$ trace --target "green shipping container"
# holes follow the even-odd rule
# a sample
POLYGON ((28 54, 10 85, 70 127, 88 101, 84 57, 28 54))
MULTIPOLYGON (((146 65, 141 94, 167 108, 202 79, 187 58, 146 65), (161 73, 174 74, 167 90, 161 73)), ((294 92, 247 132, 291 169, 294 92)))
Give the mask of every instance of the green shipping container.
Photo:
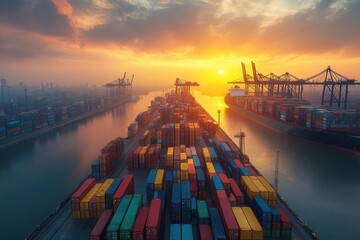
POLYGON ((107 238, 109 240, 115 240, 119 239, 119 235, 118 234, 120 227, 121 224, 129 206, 132 199, 132 195, 125 195, 122 199, 122 200, 115 213, 108 227, 106 232, 107 238))
POLYGON ((202 200, 198 200, 197 203, 197 208, 198 214, 199 224, 206 224, 210 223, 209 217, 209 213, 207 207, 206 201, 202 200))
POLYGON ((143 203, 143 198, 142 194, 134 194, 132 199, 125 216, 120 228, 119 235, 120 235, 120 239, 128 239, 130 240, 132 237, 132 228, 134 224, 139 208, 142 207, 143 203))

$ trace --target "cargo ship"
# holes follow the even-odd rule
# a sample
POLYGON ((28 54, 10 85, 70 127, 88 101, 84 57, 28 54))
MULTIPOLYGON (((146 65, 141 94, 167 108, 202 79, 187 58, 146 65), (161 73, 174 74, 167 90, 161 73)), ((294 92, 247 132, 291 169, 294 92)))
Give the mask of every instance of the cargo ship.
POLYGON ((246 95, 245 90, 235 86, 229 90, 224 100, 231 110, 238 112, 243 116, 252 120, 260 124, 282 132, 316 142, 334 146, 341 148, 350 150, 356 154, 360 154, 360 110, 352 110, 330 109, 319 107, 312 106, 307 100, 292 98, 284 98, 264 96, 250 96, 246 95))
POLYGON ((207 239, 318 239, 316 235, 287 204, 223 130, 191 95, 169 93, 162 97, 155 97, 147 111, 141 112, 129 126, 127 138, 117 138, 110 142, 100 151, 98 159, 91 164, 91 174, 59 206, 27 239, 207 239))

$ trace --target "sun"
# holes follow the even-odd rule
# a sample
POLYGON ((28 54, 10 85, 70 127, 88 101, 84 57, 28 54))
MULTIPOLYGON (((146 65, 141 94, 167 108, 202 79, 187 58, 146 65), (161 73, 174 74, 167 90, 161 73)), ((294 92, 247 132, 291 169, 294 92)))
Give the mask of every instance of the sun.
POLYGON ((223 75, 224 74, 224 70, 222 69, 218 69, 217 71, 218 75, 223 75))

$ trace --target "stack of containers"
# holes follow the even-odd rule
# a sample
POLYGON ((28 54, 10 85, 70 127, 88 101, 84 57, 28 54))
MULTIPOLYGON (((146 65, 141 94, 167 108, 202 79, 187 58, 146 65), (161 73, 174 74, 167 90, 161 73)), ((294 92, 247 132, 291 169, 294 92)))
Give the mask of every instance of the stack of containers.
POLYGON ((215 206, 219 207, 219 200, 220 198, 224 198, 227 199, 226 193, 224 190, 224 188, 218 175, 213 175, 212 178, 211 191, 212 197, 213 195, 212 199, 215 205, 215 206))
POLYGON ((180 166, 180 171, 181 181, 185 180, 189 180, 188 167, 188 163, 184 163, 182 162, 180 166))
POLYGON ((232 207, 233 212, 239 227, 240 240, 241 239, 253 239, 252 234, 252 230, 247 220, 243 211, 240 207, 232 207))
POLYGON ((276 205, 276 200, 277 194, 275 190, 266 179, 262 176, 257 176, 257 179, 261 182, 268 192, 268 200, 266 201, 269 206, 275 207, 276 205))
POLYGON ((115 191, 113 199, 113 204, 114 210, 116 210, 120 203, 122 199, 125 195, 130 195, 134 194, 134 178, 132 175, 128 175, 124 177, 120 185, 116 191, 115 191))
POLYGON ((210 219, 208 210, 207 205, 205 200, 198 200, 197 202, 198 220, 199 224, 208 224, 210 223, 210 219))
POLYGON ((139 155, 142 150, 143 147, 141 146, 139 146, 132 152, 131 157, 129 160, 128 165, 129 169, 138 169, 139 167, 139 155))
POLYGON ((99 159, 95 159, 92 163, 91 166, 91 170, 92 174, 91 172, 92 177, 93 177, 97 180, 101 179, 100 178, 100 164, 99 159))
POLYGON ((198 199, 206 199, 206 182, 204 173, 202 169, 201 168, 197 168, 199 169, 196 169, 197 182, 198 186, 198 199))
POLYGON ((291 221, 286 214, 281 208, 277 208, 277 209, 281 216, 281 237, 284 239, 290 240, 291 238, 291 233, 292 223, 291 221))
POLYGON ((72 216, 73 219, 81 218, 80 209, 80 203, 81 201, 85 196, 93 187, 96 183, 96 180, 93 178, 89 178, 85 180, 85 181, 74 193, 71 198, 72 216))
POLYGON ((116 210, 112 219, 106 231, 106 239, 109 240, 118 240, 119 238, 119 233, 120 227, 123 221, 125 215, 132 199, 132 195, 126 195, 122 198, 121 202, 116 210))
POLYGON ((180 124, 178 123, 173 124, 175 125, 175 137, 174 135, 175 142, 175 146, 179 146, 180 144, 180 138, 181 140, 180 133, 180 124))
POLYGON ((150 131, 148 130, 146 130, 141 137, 139 141, 139 145, 141 146, 145 146, 150 144, 150 131))
POLYGON ((116 191, 120 185, 122 181, 121 177, 116 179, 115 178, 113 182, 108 189, 105 194, 105 208, 108 209, 113 209, 113 198, 116 191))
POLYGON ((132 230, 139 208, 142 207, 143 203, 142 194, 134 194, 130 203, 127 211, 122 223, 120 227, 119 236, 120 234, 120 239, 128 239, 128 240, 132 239, 132 230))
POLYGON ((230 185, 232 194, 234 194, 236 201, 236 206, 244 206, 244 201, 245 203, 244 196, 244 195, 240 189, 238 185, 233 178, 229 178, 230 185))
POLYGON ((106 192, 114 181, 115 180, 110 178, 106 180, 105 181, 99 189, 95 194, 96 204, 96 217, 99 217, 106 208, 106 202, 105 204, 106 196, 106 192))
POLYGON ((154 191, 162 191, 163 187, 164 177, 165 172, 164 169, 158 169, 156 175, 154 182, 154 191))
POLYGON ((214 238, 214 239, 225 240, 226 240, 226 235, 222 219, 221 218, 220 213, 218 208, 210 208, 209 213, 210 211, 211 226, 212 234, 214 238))
POLYGON ((192 158, 193 160, 194 166, 196 169, 201 168, 201 165, 199 157, 195 155, 194 154, 192 158))
POLYGON ((168 147, 167 152, 167 158, 166 165, 168 170, 172 170, 174 167, 174 147, 168 147))
POLYGON ((111 209, 106 209, 101 215, 98 220, 95 226, 91 232, 90 235, 89 239, 92 240, 100 240, 105 238, 106 230, 112 218, 113 212, 111 209))
POLYGON ((139 154, 139 169, 145 169, 146 163, 146 155, 145 155, 148 149, 149 145, 145 145, 147 146, 143 146, 139 154))
POLYGON ((203 149, 202 147, 202 154, 205 162, 211 162, 211 158, 210 153, 208 149, 209 148, 204 147, 203 149))
MULTIPOLYGON (((24 114, 20 115, 21 127, 21 131, 22 133, 31 132, 33 130, 32 115, 29 113, 24 114)), ((1 129, 1 125, 0 127, 1 129)))
POLYGON ((198 195, 198 188, 197 184, 196 171, 194 166, 193 161, 192 159, 188 159, 192 161, 188 161, 188 173, 189 177, 190 187, 191 196, 197 197, 198 195))
POLYGON ((21 131, 20 119, 17 117, 11 117, 7 119, 6 118, 5 124, 7 132, 7 137, 12 137, 20 135, 21 131))
POLYGON ((95 198, 93 198, 96 192, 98 191, 102 184, 100 183, 96 183, 84 197, 80 202, 80 212, 81 218, 85 218, 96 217, 96 206, 94 209, 94 204, 90 203, 92 199, 94 203, 95 198))
POLYGON ((156 240, 160 238, 160 231, 161 213, 161 200, 159 199, 153 199, 150 204, 147 221, 146 222, 145 231, 145 235, 147 240, 156 240))
POLYGON ((153 169, 151 170, 150 171, 147 180, 146 188, 147 190, 147 202, 149 203, 153 197, 154 195, 154 190, 155 192, 154 185, 155 179, 157 172, 157 170, 153 169))
POLYGON ((171 207, 171 222, 174 223, 181 223, 181 185, 177 183, 174 183, 173 186, 172 190, 171 207))
POLYGON ((173 170, 174 182, 179 183, 181 182, 181 178, 180 165, 180 149, 179 147, 175 147, 174 150, 174 161, 173 170))
POLYGON ((190 185, 189 181, 186 180, 181 182, 181 215, 182 223, 190 223, 191 221, 191 202, 190 185))
POLYGON ((253 212, 254 212, 262 227, 263 228, 264 236, 265 237, 267 238, 271 236, 272 222, 272 213, 270 209, 264 200, 261 196, 255 196, 253 197, 252 206, 253 212))
POLYGON ((132 229, 132 239, 137 240, 144 240, 145 238, 144 230, 148 215, 148 208, 140 208, 138 213, 136 217, 134 225, 132 229))
POLYGON ((226 233, 227 239, 233 240, 238 239, 239 239, 239 228, 238 226, 234 215, 230 204, 228 200, 226 199, 219 199, 219 206, 220 214, 222 218, 224 225, 226 233))
POLYGON ((227 174, 222 173, 218 173, 218 175, 220 179, 226 193, 229 198, 231 191, 231 189, 230 182, 227 176, 225 175, 227 174))
POLYGON ((212 162, 213 165, 216 173, 223 173, 223 172, 222 168, 219 162, 212 162))
POLYGON ((156 147, 154 146, 150 146, 150 147, 147 152, 146 155, 146 169, 153 169, 155 168, 156 156, 156 147))
POLYGON ((271 228, 271 237, 278 238, 281 236, 281 216, 279 212, 276 208, 272 207, 270 207, 271 213, 272 213, 271 228))
POLYGON ((165 181, 166 196, 167 200, 168 198, 169 200, 172 195, 172 191, 173 179, 173 173, 172 171, 168 171, 166 172, 165 181))
POLYGON ((257 240, 262 240, 264 236, 263 235, 263 231, 251 208, 249 207, 243 207, 242 210, 248 222, 250 227, 252 230, 252 239, 257 240))

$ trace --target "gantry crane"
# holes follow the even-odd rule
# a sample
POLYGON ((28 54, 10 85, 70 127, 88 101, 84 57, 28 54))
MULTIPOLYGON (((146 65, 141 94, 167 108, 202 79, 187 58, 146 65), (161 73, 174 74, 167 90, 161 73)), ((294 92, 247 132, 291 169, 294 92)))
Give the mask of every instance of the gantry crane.
POLYGON ((329 67, 323 71, 313 76, 306 79, 300 79, 287 72, 279 76, 272 73, 268 75, 264 75, 260 73, 257 73, 255 65, 252 61, 253 76, 247 75, 244 63, 242 63, 243 76, 243 80, 232 81, 227 83, 234 84, 245 84, 245 91, 247 95, 262 96, 269 96, 287 98, 297 98, 302 99, 303 91, 305 85, 319 85, 323 86, 321 105, 329 104, 330 107, 337 106, 338 108, 342 107, 347 110, 348 92, 349 85, 350 86, 360 85, 360 84, 353 79, 350 79, 334 71, 329 67), (342 91, 344 87, 346 91, 342 91))
POLYGON ((132 93, 132 85, 134 77, 134 73, 132 76, 131 80, 127 79, 125 81, 126 73, 125 71, 123 77, 124 78, 119 78, 111 82, 104 85, 106 87, 109 89, 109 94, 110 98, 114 99, 118 99, 125 96, 133 94, 132 93))
POLYGON ((190 87, 193 86, 198 86, 200 85, 196 82, 187 81, 179 78, 176 78, 176 80, 174 84, 175 86, 175 93, 178 94, 190 94, 190 87))

